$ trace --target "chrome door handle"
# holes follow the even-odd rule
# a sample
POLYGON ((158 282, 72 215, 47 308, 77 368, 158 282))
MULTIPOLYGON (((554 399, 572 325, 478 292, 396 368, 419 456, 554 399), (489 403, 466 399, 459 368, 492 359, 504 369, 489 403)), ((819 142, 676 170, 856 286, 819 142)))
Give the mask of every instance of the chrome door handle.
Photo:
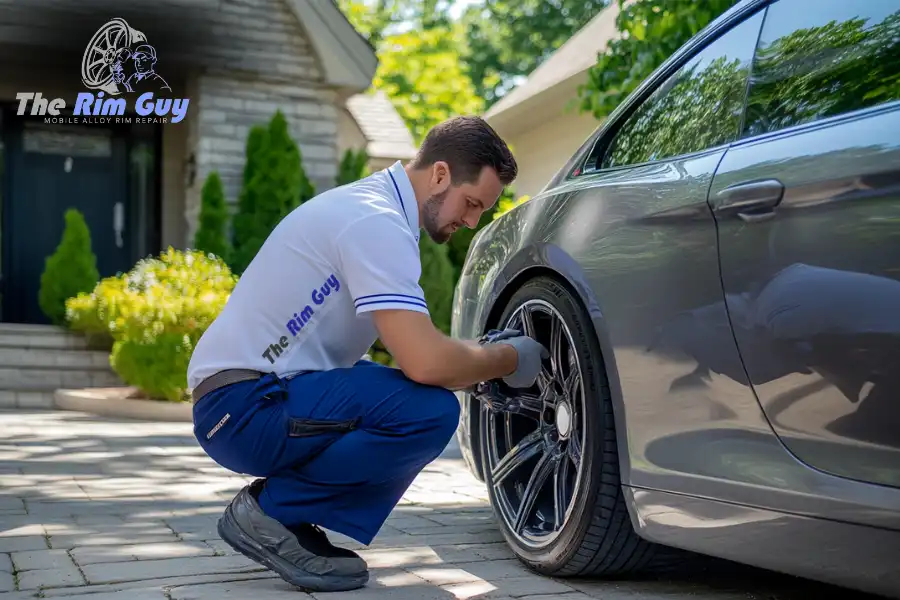
POLYGON ((776 179, 767 179, 736 184, 728 187, 717 193, 717 208, 724 210, 736 210, 766 208, 773 208, 781 202, 784 192, 784 185, 776 179))

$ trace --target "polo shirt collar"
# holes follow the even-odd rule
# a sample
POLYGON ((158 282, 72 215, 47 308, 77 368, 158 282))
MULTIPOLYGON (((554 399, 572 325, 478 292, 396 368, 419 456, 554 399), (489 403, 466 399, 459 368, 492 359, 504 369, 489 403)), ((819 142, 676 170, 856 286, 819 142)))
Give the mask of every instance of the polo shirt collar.
POLYGON ((411 230, 418 242, 420 226, 419 220, 418 205, 412 185, 407 174, 400 161, 396 161, 394 164, 387 168, 389 175, 389 184, 393 190, 394 196, 401 208, 401 212, 406 218, 411 230))

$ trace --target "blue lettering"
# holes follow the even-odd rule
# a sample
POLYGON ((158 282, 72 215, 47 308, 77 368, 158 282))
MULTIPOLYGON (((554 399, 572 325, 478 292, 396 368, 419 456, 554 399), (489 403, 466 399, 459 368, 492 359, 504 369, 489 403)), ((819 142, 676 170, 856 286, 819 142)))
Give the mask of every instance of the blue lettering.
POLYGON ((328 286, 337 291, 340 289, 340 284, 338 280, 334 274, 332 274, 327 281, 328 286))
POLYGON ((305 325, 311 319, 314 314, 313 310, 310 306, 306 306, 300 314, 294 313, 293 318, 288 321, 286 325, 289 332, 295 337, 305 325))
MULTIPOLYGON (((312 302, 316 305, 321 305, 325 302, 325 298, 330 295, 333 291, 338 291, 341 286, 336 276, 332 274, 319 289, 313 289, 311 293, 312 302)), ((307 305, 301 313, 294 313, 293 318, 288 320, 286 326, 289 332, 294 336, 298 334, 312 318, 315 313, 312 307, 307 305)))
POLYGON ((189 99, 158 99, 154 101, 154 97, 153 92, 147 92, 140 95, 135 103, 135 110, 141 116, 147 116, 154 113, 158 116, 167 116, 171 112, 172 116, 171 123, 177 123, 183 120, 186 114, 189 103, 189 99))
POLYGON ((302 327, 302 325, 297 323, 294 319, 290 319, 287 323, 287 328, 292 335, 295 337, 302 327))
POLYGON ((135 111, 141 116, 149 116, 153 111, 153 92, 147 92, 140 95, 135 103, 135 111))
POLYGON ((74 115, 78 116, 91 114, 91 106, 94 100, 94 94, 83 92, 77 94, 76 104, 74 110, 74 115))

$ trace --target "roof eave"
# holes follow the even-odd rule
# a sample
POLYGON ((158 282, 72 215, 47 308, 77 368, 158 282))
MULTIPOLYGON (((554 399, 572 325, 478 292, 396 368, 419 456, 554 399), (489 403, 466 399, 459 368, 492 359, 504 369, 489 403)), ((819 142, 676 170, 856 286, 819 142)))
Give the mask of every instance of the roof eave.
POLYGON ((322 66, 325 83, 336 89, 345 97, 362 92, 369 88, 374 77, 378 64, 376 52, 351 24, 332 0, 313 2, 306 0, 287 0, 306 32, 322 66))
POLYGON ((524 130, 533 128, 537 122, 561 116, 573 100, 575 100, 578 87, 586 80, 586 68, 543 89, 539 92, 501 110, 494 112, 488 111, 483 117, 501 136, 508 137, 515 135, 524 130))

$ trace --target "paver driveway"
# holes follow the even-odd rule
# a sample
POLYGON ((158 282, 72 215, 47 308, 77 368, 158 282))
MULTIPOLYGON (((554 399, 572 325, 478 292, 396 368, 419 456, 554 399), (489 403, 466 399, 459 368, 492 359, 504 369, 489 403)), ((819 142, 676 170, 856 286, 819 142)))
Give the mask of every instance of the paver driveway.
MULTIPOLYGON (((192 437, 190 424, 117 421, 71 412, 6 412, 0 416, 0 600, 84 595, 84 600, 178 600, 309 597, 232 550, 218 538, 214 523, 228 500, 248 479, 225 472, 204 455, 192 437)), ((362 551, 371 566, 370 584, 361 590, 312 596, 336 600, 347 598, 418 600, 466 598, 525 598, 529 600, 648 599, 702 598, 715 600, 745 598, 807 599, 838 590, 742 567, 714 565, 703 571, 681 574, 677 580, 612 583, 550 579, 530 573, 508 552, 492 519, 483 486, 469 475, 454 444, 419 476, 372 545, 362 551)))

